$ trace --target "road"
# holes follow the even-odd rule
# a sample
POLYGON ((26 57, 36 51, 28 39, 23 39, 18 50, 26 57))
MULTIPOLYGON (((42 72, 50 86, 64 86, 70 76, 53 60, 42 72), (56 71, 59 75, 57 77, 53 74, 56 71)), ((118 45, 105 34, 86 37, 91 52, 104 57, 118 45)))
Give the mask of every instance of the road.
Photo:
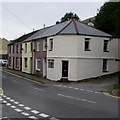
POLYGON ((73 85, 65 85, 67 86, 61 85, 49 85, 38 83, 31 81, 27 78, 21 77, 12 73, 2 71, 2 88, 4 92, 4 95, 0 97, 0 101, 3 103, 2 106, 2 113, 3 118, 31 118, 35 119, 40 118, 46 118, 49 120, 60 120, 63 118, 73 118, 73 120, 76 118, 118 118, 118 100, 119 99, 108 96, 106 96, 99 92, 88 90, 82 88, 76 87, 71 86, 73 85))

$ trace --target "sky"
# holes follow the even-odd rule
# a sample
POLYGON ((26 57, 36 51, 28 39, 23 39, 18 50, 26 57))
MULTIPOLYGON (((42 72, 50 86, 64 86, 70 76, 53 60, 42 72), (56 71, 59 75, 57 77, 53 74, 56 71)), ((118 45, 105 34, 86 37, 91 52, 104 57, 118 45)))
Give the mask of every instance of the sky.
POLYGON ((33 31, 33 30, 37 30, 43 28, 45 24, 46 27, 52 25, 53 25, 58 21, 68 12, 72 12, 77 14, 81 20, 87 19, 87 18, 95 16, 98 12, 98 9, 104 4, 105 0, 96 0, 98 1, 93 0, 92 2, 88 0, 86 1, 80 1, 76 0, 68 1, 69 0, 63 2, 57 1, 58 2, 53 1, 49 1, 49 2, 44 0, 42 1, 32 1, 28 0, 23 2, 22 0, 20 2, 19 0, 16 2, 15 0, 7 2, 9 1, 6 1, 8 0, 0 2, 0 24, 0 36, 1 38, 5 38, 9 40, 13 40, 23 35, 33 31))

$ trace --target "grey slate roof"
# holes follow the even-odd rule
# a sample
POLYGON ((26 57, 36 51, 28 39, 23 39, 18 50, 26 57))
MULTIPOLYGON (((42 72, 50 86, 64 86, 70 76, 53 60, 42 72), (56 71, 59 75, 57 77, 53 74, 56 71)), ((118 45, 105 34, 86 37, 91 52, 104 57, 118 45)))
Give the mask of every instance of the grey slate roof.
POLYGON ((48 27, 40 29, 40 30, 27 39, 26 38, 25 42, 28 41, 29 41, 42 38, 51 36, 56 35, 67 35, 71 34, 76 35, 84 35, 93 36, 108 37, 112 37, 111 35, 106 33, 94 28, 80 22, 76 20, 73 19, 62 23, 61 23, 48 27))

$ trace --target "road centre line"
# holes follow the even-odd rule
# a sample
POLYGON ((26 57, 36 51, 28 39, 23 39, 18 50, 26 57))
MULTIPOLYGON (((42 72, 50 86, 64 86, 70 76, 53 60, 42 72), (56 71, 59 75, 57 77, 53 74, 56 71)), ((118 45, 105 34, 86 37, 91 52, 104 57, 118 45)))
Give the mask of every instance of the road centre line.
POLYGON ((45 92, 45 90, 38 88, 34 88, 34 89, 45 92))
POLYGON ((82 99, 70 96, 61 94, 58 94, 56 95, 64 97, 77 100, 82 101, 93 103, 97 103, 96 102, 87 100, 86 99, 82 99))

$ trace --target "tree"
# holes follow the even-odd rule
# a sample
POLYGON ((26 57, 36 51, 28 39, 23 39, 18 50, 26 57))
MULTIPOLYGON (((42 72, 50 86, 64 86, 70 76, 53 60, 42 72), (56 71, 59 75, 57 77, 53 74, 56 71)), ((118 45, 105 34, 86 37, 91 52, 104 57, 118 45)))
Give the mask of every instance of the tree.
POLYGON ((95 27, 99 29, 112 35, 114 36, 112 37, 120 37, 120 2, 107 2, 101 7, 99 12, 95 18, 95 27))
POLYGON ((71 12, 70 13, 66 13, 64 16, 64 17, 61 18, 61 22, 64 22, 69 20, 72 19, 80 20, 80 19, 77 14, 75 14, 71 12))

